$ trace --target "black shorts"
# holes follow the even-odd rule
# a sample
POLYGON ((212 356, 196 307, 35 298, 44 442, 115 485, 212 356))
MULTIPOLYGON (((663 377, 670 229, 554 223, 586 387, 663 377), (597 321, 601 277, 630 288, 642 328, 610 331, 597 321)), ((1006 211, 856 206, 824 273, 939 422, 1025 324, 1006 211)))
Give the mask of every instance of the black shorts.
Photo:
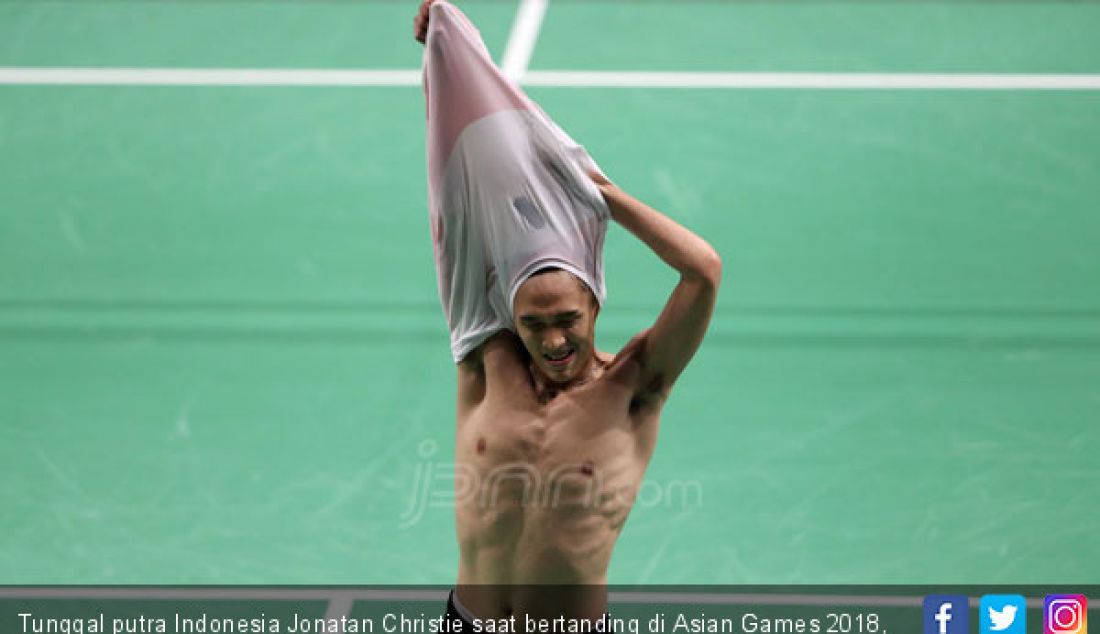
POLYGON ((448 598, 446 613, 446 619, 449 621, 459 620, 462 624, 462 633, 469 634, 475 632, 473 624, 460 614, 457 609, 454 602, 456 590, 452 589, 448 598))
MULTIPOLYGON (((466 619, 458 610, 455 605, 455 590, 452 589, 448 597, 446 616, 446 620, 451 621, 456 620, 462 622, 462 629, 463 633, 469 634, 475 631, 473 623, 466 619)), ((607 613, 603 616, 604 622, 604 628, 602 631, 606 634, 614 634, 614 630, 611 626, 611 615, 607 613)))

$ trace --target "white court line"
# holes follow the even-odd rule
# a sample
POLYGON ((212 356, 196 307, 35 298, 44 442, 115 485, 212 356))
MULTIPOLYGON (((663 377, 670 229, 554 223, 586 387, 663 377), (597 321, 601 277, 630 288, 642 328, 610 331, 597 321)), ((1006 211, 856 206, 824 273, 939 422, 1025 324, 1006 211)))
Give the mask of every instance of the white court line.
POLYGON ((355 595, 351 593, 343 593, 332 597, 329 602, 326 612, 323 618, 327 620, 332 619, 339 621, 346 617, 349 617, 354 607, 355 599, 355 595))
MULTIPOLYGON (((226 587, 114 586, 97 587, 87 586, 33 586, 29 587, 0 587, 0 599, 119 599, 170 600, 283 600, 287 601, 330 600, 327 614, 349 614, 354 601, 446 601, 449 589, 365 589, 347 588, 226 587)), ((643 605, 658 603, 698 605, 838 606, 920 607, 924 596, 886 595, 853 595, 760 593, 608 591, 610 603, 643 605)), ((1026 598, 1026 605, 1032 608, 1042 608, 1043 600, 1039 598, 1026 598)), ((980 597, 967 597, 970 607, 980 606, 980 597)))
MULTIPOLYGON (((188 600, 218 599, 235 600, 280 600, 293 601, 330 599, 329 612, 348 614, 354 601, 446 601, 448 590, 393 589, 313 588, 160 587, 59 587, 0 587, 0 598, 36 599, 61 598, 101 599, 188 600)), ((920 606, 924 597, 917 596, 741 593, 660 592, 608 591, 611 603, 632 604, 665 603, 707 605, 803 605, 812 606, 866 605, 906 607, 920 606)))
POLYGON ((526 73, 529 65, 547 7, 547 0, 521 0, 512 28, 502 61, 501 68, 505 75, 518 83, 526 73))
POLYGON ((790 89, 952 89, 975 90, 1100 90, 1100 74, 935 74, 913 73, 805 73, 695 72, 595 71, 530 71, 525 76, 523 84, 540 86, 690 88, 790 89))
MULTIPOLYGON (((526 71, 520 83, 531 86, 633 88, 809 89, 952 90, 1100 90, 1100 74, 951 74, 881 73, 744 73, 698 72, 590 71, 543 71, 526 71)), ((94 68, 0 67, 0 84, 23 85, 182 85, 205 86, 421 86, 421 70, 411 70, 148 68, 94 68)))
POLYGON ((94 68, 0 67, 0 84, 114 85, 272 86, 420 86, 422 73, 417 70, 353 70, 331 69, 250 69, 244 68, 228 69, 206 68, 94 68))

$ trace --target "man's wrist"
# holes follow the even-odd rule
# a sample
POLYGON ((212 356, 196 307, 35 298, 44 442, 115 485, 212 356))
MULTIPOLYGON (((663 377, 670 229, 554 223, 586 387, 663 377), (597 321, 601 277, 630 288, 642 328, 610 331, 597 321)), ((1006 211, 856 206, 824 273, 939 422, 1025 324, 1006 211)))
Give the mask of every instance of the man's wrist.
POLYGON ((628 205, 629 196, 624 190, 613 184, 600 185, 600 190, 606 201, 613 220, 620 221, 624 208, 628 205))

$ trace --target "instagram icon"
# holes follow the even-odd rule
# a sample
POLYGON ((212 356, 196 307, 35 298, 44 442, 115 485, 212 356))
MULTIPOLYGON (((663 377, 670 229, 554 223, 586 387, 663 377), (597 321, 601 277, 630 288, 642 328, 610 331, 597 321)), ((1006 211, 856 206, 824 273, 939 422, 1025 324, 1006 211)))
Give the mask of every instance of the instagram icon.
POLYGON ((1044 634, 1087 634, 1087 598, 1083 595, 1047 595, 1044 600, 1044 634))

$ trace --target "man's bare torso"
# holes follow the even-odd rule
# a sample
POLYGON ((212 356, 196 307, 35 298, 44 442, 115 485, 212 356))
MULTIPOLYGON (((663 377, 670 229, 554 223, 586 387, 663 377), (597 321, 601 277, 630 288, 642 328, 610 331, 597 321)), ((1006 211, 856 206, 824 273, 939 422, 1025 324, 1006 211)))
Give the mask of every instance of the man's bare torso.
POLYGON ((461 559, 458 580, 463 602, 477 615, 490 619, 511 612, 516 602, 526 603, 502 587, 494 592, 461 592, 469 584, 604 584, 612 549, 630 511, 655 444, 662 397, 639 398, 637 384, 640 374, 637 338, 615 357, 598 352, 593 379, 551 397, 534 385, 520 340, 505 331, 489 339, 476 358, 459 366, 456 454, 456 520, 461 559))

